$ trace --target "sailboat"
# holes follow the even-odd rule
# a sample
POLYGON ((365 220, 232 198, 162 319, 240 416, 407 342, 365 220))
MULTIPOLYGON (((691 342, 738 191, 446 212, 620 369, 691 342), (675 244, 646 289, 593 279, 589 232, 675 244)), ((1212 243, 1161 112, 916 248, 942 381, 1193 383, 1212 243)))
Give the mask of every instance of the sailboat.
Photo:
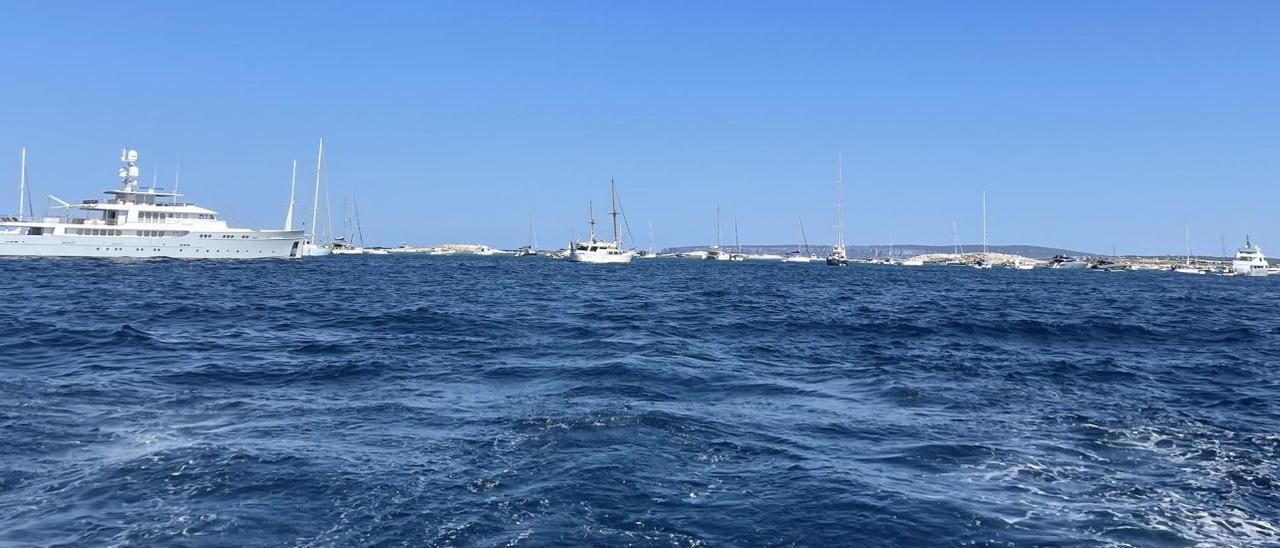
POLYGON ((1185 226, 1184 230, 1186 242, 1186 254, 1184 264, 1175 266, 1171 269, 1176 273, 1187 274, 1198 274, 1200 275, 1207 274, 1207 270, 1194 266, 1192 262, 1192 254, 1190 246, 1189 231, 1189 226, 1185 226))
POLYGON ((532 215, 529 216, 529 243, 515 251, 514 257, 523 257, 538 256, 536 237, 532 215))
POLYGON ((355 202, 354 194, 349 194, 350 199, 344 197, 343 208, 343 233, 336 237, 330 246, 331 253, 335 255, 359 255, 369 252, 364 246, 362 234, 359 224, 358 211, 354 206, 355 202), (353 213, 356 217, 353 222, 353 213))
POLYGON ((716 243, 711 249, 706 252, 705 259, 710 260, 731 260, 730 254, 721 247, 721 233, 720 210, 719 205, 717 205, 716 212, 716 243))
POLYGON ((782 262, 793 263, 808 263, 817 259, 810 252, 801 217, 797 217, 797 221, 802 239, 802 248, 798 246, 797 250, 787 253, 781 260, 782 262))
POLYGON ((643 250, 636 254, 636 258, 643 258, 647 259, 656 258, 657 256, 655 248, 655 243, 652 220, 649 223, 649 233, 650 245, 647 250, 643 250))
POLYGON ((618 221, 618 203, 615 183, 611 180, 612 223, 613 235, 613 240, 602 240, 595 235, 594 228, 596 222, 591 204, 589 202, 589 238, 585 241, 576 241, 571 244, 568 259, 573 262, 601 264, 606 263, 629 263, 634 256, 634 250, 622 249, 622 243, 618 221))
POLYGON ((980 269, 991 269, 992 265, 989 257, 989 253, 987 233, 987 210, 986 191, 982 192, 982 224, 983 250, 981 258, 971 265, 975 268, 980 269))
POLYGON ((845 243, 844 222, 843 193, 843 181, 842 181, 843 169, 842 154, 838 156, 837 179, 837 204, 836 202, 837 216, 836 228, 837 232, 837 240, 826 260, 828 266, 848 266, 848 257, 845 243))
POLYGON ((745 261, 746 255, 742 253, 742 250, 739 237, 738 222, 737 218, 735 217, 734 221, 735 243, 736 251, 728 256, 730 261, 745 261))
POLYGON ((964 260, 964 252, 962 244, 959 243, 957 224, 953 220, 952 224, 953 228, 953 257, 944 263, 945 266, 966 266, 967 264, 964 260))
POLYGON ((323 160, 323 138, 320 138, 318 151, 315 184, 313 195, 313 206, 311 224, 307 227, 309 232, 305 241, 302 247, 302 257, 309 257, 330 256, 331 252, 330 248, 322 244, 317 243, 318 233, 316 226, 318 211, 322 164, 323 160))

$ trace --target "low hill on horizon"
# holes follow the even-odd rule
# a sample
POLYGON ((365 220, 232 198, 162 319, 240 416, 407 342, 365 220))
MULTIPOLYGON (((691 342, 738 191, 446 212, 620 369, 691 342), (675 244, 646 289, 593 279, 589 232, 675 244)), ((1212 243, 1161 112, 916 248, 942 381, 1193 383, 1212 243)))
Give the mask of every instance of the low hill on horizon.
MULTIPOLYGON (((926 254, 951 253, 956 249, 951 245, 930 245, 904 244, 902 245, 852 245, 846 246, 849 256, 857 258, 886 257, 884 256, 907 257, 926 254)), ((1078 256, 1099 256, 1099 254, 1082 252, 1068 249, 1029 245, 990 245, 989 250, 994 253, 1001 253, 1034 258, 1049 258, 1057 255, 1078 256)), ((798 244, 764 245, 741 245, 742 252, 752 254, 770 254, 781 255, 798 249, 798 244)), ((709 249, 710 246, 678 246, 665 248, 660 251, 665 254, 690 252, 709 249)), ((825 256, 831 251, 831 245, 809 245, 809 252, 818 256, 825 256)), ((981 250, 981 245, 966 244, 960 247, 970 253, 981 250)), ((728 250, 737 251, 736 246, 723 246, 728 250)))

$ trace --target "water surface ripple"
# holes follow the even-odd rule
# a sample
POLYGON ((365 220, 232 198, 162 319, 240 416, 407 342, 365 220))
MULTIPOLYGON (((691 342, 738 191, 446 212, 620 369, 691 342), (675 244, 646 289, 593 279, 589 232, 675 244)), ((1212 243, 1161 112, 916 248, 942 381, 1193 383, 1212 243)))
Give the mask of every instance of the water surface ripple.
POLYGON ((1236 279, 1165 274, 824 266, 656 260, 620 267, 595 267, 541 259, 369 256, 287 262, 5 260, 0 309, 0 544, 245 545, 870 545, 903 544, 1235 545, 1280 543, 1280 278, 1236 279))

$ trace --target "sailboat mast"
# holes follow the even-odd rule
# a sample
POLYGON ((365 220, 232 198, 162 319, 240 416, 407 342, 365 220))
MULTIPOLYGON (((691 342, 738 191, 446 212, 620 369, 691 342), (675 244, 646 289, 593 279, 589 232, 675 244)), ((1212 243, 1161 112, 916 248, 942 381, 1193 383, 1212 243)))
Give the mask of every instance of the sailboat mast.
POLYGON ((18 220, 21 221, 25 211, 26 181, 26 150, 24 146, 21 150, 20 175, 20 193, 19 206, 17 214, 18 220))
POLYGON ((845 224, 843 204, 843 167, 842 152, 838 156, 837 183, 837 246, 843 251, 845 247, 845 224))
POLYGON ((738 220, 736 215, 734 219, 735 242, 736 252, 740 254, 742 250, 739 237, 739 233, 738 220))
POLYGON ((655 253, 655 242, 654 238, 653 225, 651 219, 649 222, 649 230, 650 242, 649 251, 651 255, 655 253))
POLYGON ((589 201, 589 242, 592 242, 596 239, 594 231, 594 227, 596 223, 594 217, 593 206, 593 202, 589 201))
POLYGON ((319 146, 317 158, 315 183, 315 187, 313 193, 313 213, 311 223, 308 228, 311 232, 311 243, 315 244, 318 234, 316 230, 316 225, 318 213, 320 181, 321 181, 321 173, 323 154, 323 136, 319 141, 319 146))
POLYGON ((797 217, 798 224, 801 232, 804 253, 809 256, 810 252, 809 247, 807 243, 807 238, 804 227, 802 219, 803 218, 797 217))
POLYGON ((983 253, 985 259, 989 252, 988 244, 987 225, 987 195, 986 191, 983 191, 982 196, 982 216, 983 248, 983 253))
POLYGON ((1186 264, 1189 266, 1191 263, 1191 253, 1189 235, 1189 225, 1185 225, 1184 229, 1186 244, 1186 264))
POLYGON ((295 203, 296 173, 297 163, 295 159, 292 164, 290 195, 286 218, 284 224, 284 230, 288 231, 292 230, 293 215, 295 203))
POLYGON ((716 230, 717 234, 716 239, 716 246, 715 246, 717 250, 721 248, 721 230, 720 211, 720 207, 717 203, 716 212, 716 230))
POLYGON ((616 184, 612 178, 611 181, 611 200, 612 210, 611 214, 612 220, 613 242, 621 244, 618 221, 618 214, 616 192, 616 184))

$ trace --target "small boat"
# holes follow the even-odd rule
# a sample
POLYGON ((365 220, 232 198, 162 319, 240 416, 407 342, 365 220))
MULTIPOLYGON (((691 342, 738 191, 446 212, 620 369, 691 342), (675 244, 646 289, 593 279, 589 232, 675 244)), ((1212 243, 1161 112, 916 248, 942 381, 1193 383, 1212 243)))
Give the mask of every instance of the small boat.
POLYGON ((1010 263, 1009 267, 1016 270, 1033 270, 1036 266, 1036 262, 1026 260, 1018 259, 1010 263))
POLYGON ((513 254, 514 257, 529 257, 538 256, 536 236, 532 215, 530 215, 528 228, 529 230, 529 243, 516 250, 513 254))
POLYGON ((811 254, 807 241, 807 237, 803 225, 802 219, 797 217, 798 226, 802 237, 802 247, 798 246, 796 250, 788 252, 781 258, 781 262, 790 263, 809 263, 818 259, 811 254))
POLYGON ((623 264, 630 263, 635 254, 633 250, 623 249, 619 230, 616 185, 611 180, 611 189, 613 240, 603 240, 597 237, 594 231, 595 222, 593 210, 589 202, 589 238, 585 241, 577 241, 572 243, 568 252, 568 259, 572 262, 598 264, 623 264))
POLYGON ((739 232, 737 219, 736 216, 734 221, 735 237, 735 243, 736 251, 730 254, 729 259, 731 261, 740 262, 745 261, 746 255, 742 253, 742 250, 739 237, 739 232))
POLYGON ((357 255, 365 253, 365 248, 351 244, 344 236, 337 236, 329 247, 332 254, 337 255, 357 255))
POLYGON ((709 249, 705 253, 704 260, 727 261, 731 259, 731 253, 723 249, 721 245, 721 234, 720 209, 717 204, 716 213, 716 243, 709 249))
POLYGON ((1260 247, 1252 243, 1247 236, 1245 246, 1239 249, 1232 264, 1233 269, 1237 275, 1255 277, 1270 275, 1270 266, 1265 257, 1260 247))
POLYGON ((657 254, 655 250, 655 242, 652 221, 649 221, 649 227, 650 245, 648 250, 642 250, 636 254, 636 258, 649 259, 656 258, 657 254))
POLYGON ((905 259, 900 262, 900 266, 912 266, 910 267, 923 266, 924 264, 924 260, 913 256, 912 258, 905 259))

